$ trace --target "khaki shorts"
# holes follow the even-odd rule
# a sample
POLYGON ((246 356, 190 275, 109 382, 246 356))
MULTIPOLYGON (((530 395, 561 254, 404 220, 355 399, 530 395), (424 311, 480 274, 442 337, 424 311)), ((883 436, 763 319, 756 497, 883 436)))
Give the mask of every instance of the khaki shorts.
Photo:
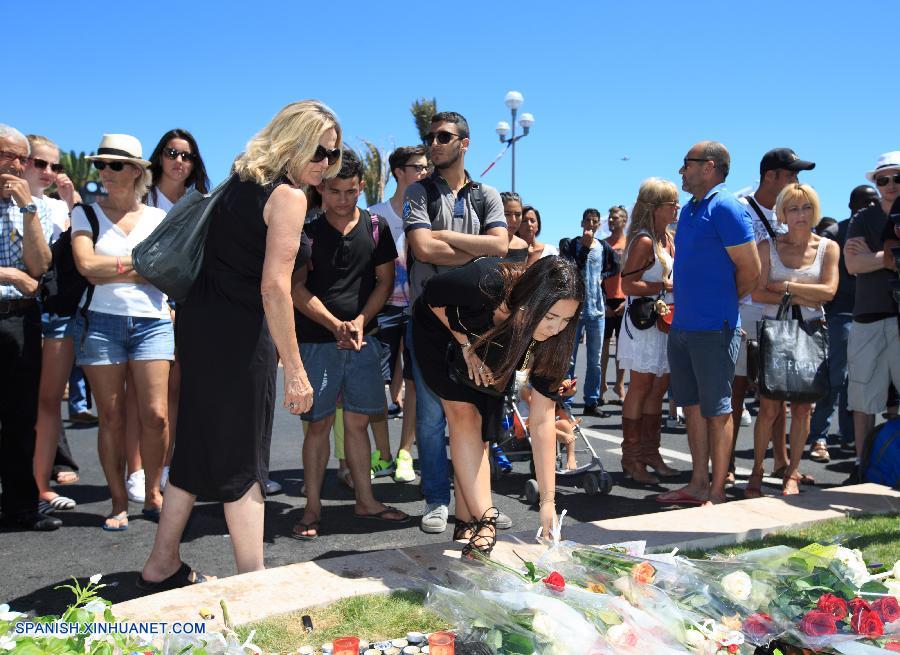
POLYGON ((886 407, 889 382, 893 381, 895 387, 900 388, 900 334, 897 317, 891 317, 871 323, 859 323, 854 321, 851 326, 847 350, 849 376, 848 391, 848 409, 871 415, 881 413, 886 407))
POLYGON ((739 308, 741 323, 741 327, 746 336, 742 338, 737 360, 735 366, 735 376, 747 377, 747 339, 756 340, 758 337, 757 324, 763 317, 764 307, 746 304, 741 304, 739 308))

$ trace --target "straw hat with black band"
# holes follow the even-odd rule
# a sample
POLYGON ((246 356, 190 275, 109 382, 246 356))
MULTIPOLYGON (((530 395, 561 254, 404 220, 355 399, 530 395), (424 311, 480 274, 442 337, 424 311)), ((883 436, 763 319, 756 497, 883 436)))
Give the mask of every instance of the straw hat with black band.
POLYGON ((149 186, 152 174, 149 169, 150 162, 142 158, 142 147, 140 142, 136 137, 126 134, 104 134, 95 154, 85 158, 92 161, 120 161, 135 165, 144 172, 144 184, 149 186))

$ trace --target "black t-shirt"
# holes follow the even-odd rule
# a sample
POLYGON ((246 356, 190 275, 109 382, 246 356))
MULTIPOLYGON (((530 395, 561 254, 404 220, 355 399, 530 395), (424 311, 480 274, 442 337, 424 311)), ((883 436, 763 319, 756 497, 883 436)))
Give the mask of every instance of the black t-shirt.
POLYGON ((836 242, 840 249, 840 254, 838 266, 839 280, 835 296, 832 300, 823 305, 827 316, 832 316, 840 314, 852 314, 854 305, 856 285, 855 278, 847 272, 844 256, 844 248, 850 221, 848 219, 830 226, 823 231, 822 236, 836 242))
MULTIPOLYGON (((311 255, 308 267, 306 288, 321 301, 336 318, 343 321, 352 320, 358 316, 376 287, 375 267, 393 261, 397 256, 394 240, 387 222, 377 217, 378 244, 375 243, 372 215, 366 210, 360 210, 358 222, 347 235, 342 235, 328 222, 324 213, 305 224, 304 232, 311 243, 311 255)), ((295 315, 299 342, 334 342, 334 336, 331 331, 297 311, 295 315)), ((374 318, 365 327, 365 333, 369 333, 378 324, 374 318)))

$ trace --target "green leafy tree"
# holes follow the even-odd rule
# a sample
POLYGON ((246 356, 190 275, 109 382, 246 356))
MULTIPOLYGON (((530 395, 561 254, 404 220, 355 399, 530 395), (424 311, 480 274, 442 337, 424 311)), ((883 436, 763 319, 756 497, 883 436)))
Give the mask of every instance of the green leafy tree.
POLYGON ((420 98, 412 103, 411 110, 418 133, 423 143, 425 142, 425 137, 430 127, 431 119, 437 111, 436 99, 420 98))
POLYGON ((382 201, 388 176, 388 153, 382 151, 372 143, 366 140, 362 139, 364 146, 362 152, 358 153, 364 169, 363 175, 364 191, 366 198, 367 206, 371 206, 382 201))
POLYGON ((88 155, 84 152, 77 153, 73 150, 67 153, 61 153, 60 161, 64 166, 67 174, 72 181, 76 189, 80 191, 88 181, 92 181, 99 182, 99 176, 97 171, 93 167, 91 163, 86 157, 95 154, 92 152, 88 155))

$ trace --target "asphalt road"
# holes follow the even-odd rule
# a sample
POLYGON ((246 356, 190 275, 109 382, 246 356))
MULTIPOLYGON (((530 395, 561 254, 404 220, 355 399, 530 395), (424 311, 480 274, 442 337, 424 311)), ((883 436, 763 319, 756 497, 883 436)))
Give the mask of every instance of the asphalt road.
MULTIPOLYGON (((81 482, 56 490, 78 501, 76 510, 58 513, 65 527, 52 533, 0 532, 0 603, 9 603, 14 610, 40 614, 59 613, 70 601, 69 591, 53 589, 75 576, 83 580, 96 573, 104 573, 105 597, 117 602, 141 595, 134 582, 152 546, 156 525, 140 516, 141 505, 132 504, 129 530, 117 534, 101 530, 102 519, 110 509, 108 493, 96 454, 97 429, 68 429, 68 439, 81 469, 81 482)), ((353 493, 336 481, 337 460, 331 459, 323 490, 325 506, 321 537, 308 543, 289 538, 293 524, 301 518, 304 500, 300 495, 302 480, 300 421, 279 408, 276 413, 271 456, 271 477, 284 485, 284 493, 270 497, 266 502, 265 555, 267 567, 367 551, 449 541, 452 531, 437 535, 421 533, 417 520, 401 528, 353 519, 353 493)), ((577 523, 659 511, 667 508, 652 500, 657 494, 687 482, 689 474, 657 487, 636 486, 622 476, 619 465, 621 434, 621 406, 607 405, 603 408, 613 414, 608 418, 586 417, 582 426, 607 471, 611 473, 615 485, 609 494, 590 496, 577 486, 562 486, 557 493, 557 510, 568 509, 567 521, 577 523)), ((221 504, 199 502, 183 538, 182 559, 205 573, 224 577, 235 573, 231 546, 221 504)), ((537 530, 537 511, 524 500, 524 487, 530 475, 528 461, 515 462, 513 472, 494 483, 495 504, 513 519, 513 530, 537 530)), ((376 497, 417 517, 424 507, 417 483, 400 484, 387 477, 375 481, 376 497)), ((825 465, 805 460, 803 470, 813 475, 821 487, 837 485, 846 478, 853 460, 832 446, 832 463, 825 465)), ((669 464, 686 472, 691 467, 685 429, 663 430, 663 455, 669 464)), ((738 485, 728 493, 738 499, 752 461, 752 427, 742 428, 737 447, 738 485)), ((399 442, 401 420, 389 420, 393 449, 399 442)), ((780 482, 767 477, 764 492, 780 494, 780 482)), ((575 416, 580 416, 580 404, 576 403, 575 416)), ((579 357, 579 369, 583 369, 584 356, 579 357)))

